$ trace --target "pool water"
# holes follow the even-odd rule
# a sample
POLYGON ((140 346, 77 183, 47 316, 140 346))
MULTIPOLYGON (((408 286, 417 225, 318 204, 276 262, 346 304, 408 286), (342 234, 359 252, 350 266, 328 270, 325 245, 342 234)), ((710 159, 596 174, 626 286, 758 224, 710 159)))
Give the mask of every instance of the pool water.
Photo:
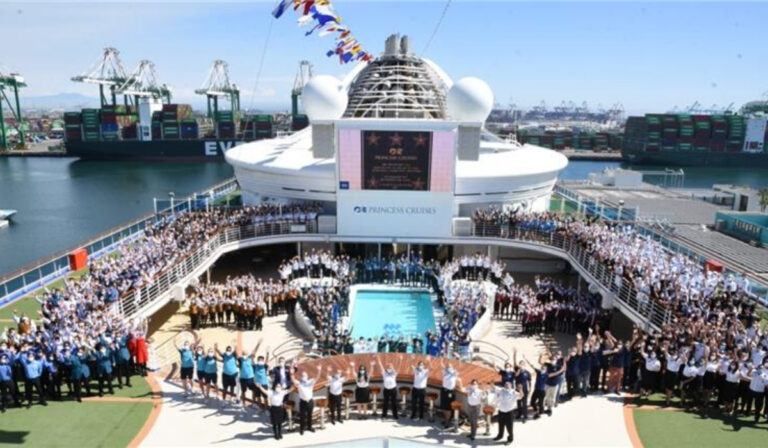
POLYGON ((366 337, 409 337, 415 334, 423 336, 426 331, 435 329, 435 321, 430 296, 427 292, 413 291, 357 291, 351 313, 351 319, 350 324, 353 338, 366 337))

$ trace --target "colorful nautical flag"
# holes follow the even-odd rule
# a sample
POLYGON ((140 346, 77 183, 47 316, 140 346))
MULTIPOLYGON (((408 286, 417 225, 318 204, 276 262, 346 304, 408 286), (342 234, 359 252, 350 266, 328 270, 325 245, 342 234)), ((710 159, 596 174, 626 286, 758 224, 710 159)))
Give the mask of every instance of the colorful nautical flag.
POLYGON ((275 18, 280 18, 287 9, 289 4, 293 0, 280 0, 278 4, 273 11, 272 14, 275 18))
POLYGON ((336 47, 326 52, 327 56, 339 55, 340 63, 347 63, 354 60, 370 61, 373 59, 371 55, 363 50, 362 46, 356 40, 347 26, 341 24, 342 18, 334 11, 330 0, 279 0, 272 13, 275 18, 280 18, 291 5, 298 16, 298 23, 300 27, 312 25, 311 29, 304 34, 308 36, 316 31, 319 36, 335 35, 336 47))

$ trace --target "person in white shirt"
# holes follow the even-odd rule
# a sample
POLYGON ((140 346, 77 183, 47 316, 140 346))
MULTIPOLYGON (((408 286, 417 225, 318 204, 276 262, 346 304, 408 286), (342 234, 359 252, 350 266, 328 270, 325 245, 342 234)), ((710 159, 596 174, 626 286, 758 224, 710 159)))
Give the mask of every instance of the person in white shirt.
POLYGON ((666 360, 666 372, 664 378, 664 384, 666 395, 666 406, 669 406, 672 397, 679 381, 679 373, 682 362, 676 351, 664 349, 663 353, 666 360))
POLYGON ((470 383, 469 387, 461 389, 466 394, 468 409, 468 417, 470 425, 470 429, 469 440, 475 440, 480 412, 482 404, 488 393, 481 387, 476 379, 473 379, 470 383))
POLYGON ((516 408, 517 402, 522 396, 522 393, 514 388, 512 382, 508 381, 504 383, 504 387, 496 387, 496 407, 498 410, 498 435, 492 440, 499 441, 504 437, 505 428, 508 434, 505 444, 510 445, 513 440, 513 412, 516 408))
POLYGON ((298 394, 300 399, 299 404, 300 435, 303 435, 305 428, 310 432, 314 432, 312 425, 312 414, 314 406, 314 399, 313 395, 314 391, 314 387, 318 379, 321 372, 321 368, 318 364, 317 371, 317 376, 310 379, 307 372, 303 371, 297 386, 298 394))
POLYGON ((268 390, 261 385, 257 384, 256 386, 267 398, 269 407, 270 421, 274 437, 277 440, 282 439, 282 426, 284 419, 284 412, 283 403, 286 396, 290 391, 290 389, 284 389, 280 383, 274 383, 273 388, 268 390))
POLYGON ((683 407, 686 408, 687 404, 686 400, 689 398, 695 399, 697 391, 697 384, 699 368, 696 364, 695 360, 692 358, 687 360, 682 373, 682 379, 680 384, 681 394, 681 402, 683 407))
MULTIPOLYGON (((337 369, 335 373, 331 375, 331 367, 328 365, 327 370, 328 374, 327 378, 328 382, 328 399, 331 424, 335 425, 335 421, 338 419, 339 423, 343 423, 341 410, 343 386, 347 378, 342 373, 341 369, 337 369)), ((347 372, 347 376, 349 376, 349 372, 347 372)))
MULTIPOLYGON (((397 372, 394 368, 393 364, 388 363, 386 369, 384 367, 379 356, 377 358, 378 364, 381 371, 383 386, 383 405, 382 418, 387 418, 388 412, 391 408, 393 417, 396 421, 398 418, 397 391, 397 372)), ((400 359, 403 360, 403 355, 400 355, 400 359)))
POLYGON ((446 364, 445 358, 441 358, 441 365, 443 369, 443 373, 442 386, 440 396, 440 407, 444 412, 444 427, 449 427, 451 423, 452 410, 451 409, 451 404, 456 398, 456 392, 457 386, 460 386, 461 382, 457 371, 450 363, 446 364))
POLYGON ((746 415, 750 414, 753 402, 755 406, 754 422, 758 423, 762 411, 765 400, 766 389, 766 385, 768 382, 768 361, 763 367, 757 366, 753 368, 750 374, 749 391, 746 407, 746 415))
MULTIPOLYGON (((367 419, 368 404, 371 402, 370 393, 370 378, 371 372, 369 372, 364 364, 361 364, 357 371, 355 395, 355 401, 358 412, 361 413, 361 419, 367 419)), ((351 361, 350 365, 353 371, 355 370, 355 363, 351 361)), ((371 360, 371 369, 374 367, 375 363, 371 360)))
POLYGON ((735 361, 731 361, 727 368, 725 375, 725 382, 723 390, 722 399, 726 415, 730 415, 734 408, 734 402, 736 398, 737 392, 741 377, 739 370, 739 364, 735 361))
MULTIPOLYGON (((419 361, 417 365, 412 367, 414 375, 413 385, 411 395, 411 404, 412 408, 411 419, 415 419, 418 411, 418 419, 424 419, 425 401, 425 395, 429 371, 425 366, 424 361, 419 361)), ((431 360, 431 356, 426 356, 427 361, 431 360)))

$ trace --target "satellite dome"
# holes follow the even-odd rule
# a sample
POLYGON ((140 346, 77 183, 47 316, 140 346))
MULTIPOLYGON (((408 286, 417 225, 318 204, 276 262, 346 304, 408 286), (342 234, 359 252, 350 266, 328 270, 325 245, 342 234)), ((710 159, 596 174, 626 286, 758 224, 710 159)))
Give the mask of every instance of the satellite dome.
POLYGON ((304 87, 302 93, 302 100, 305 111, 310 121, 325 120, 334 120, 340 118, 343 114, 347 106, 348 96, 340 80, 333 76, 327 75, 319 75, 311 78, 304 87))
POLYGON ((493 92, 486 82, 478 78, 472 77, 467 77, 455 82, 448 92, 446 101, 448 114, 453 120, 461 122, 484 122, 490 113, 492 109, 494 101, 493 92))

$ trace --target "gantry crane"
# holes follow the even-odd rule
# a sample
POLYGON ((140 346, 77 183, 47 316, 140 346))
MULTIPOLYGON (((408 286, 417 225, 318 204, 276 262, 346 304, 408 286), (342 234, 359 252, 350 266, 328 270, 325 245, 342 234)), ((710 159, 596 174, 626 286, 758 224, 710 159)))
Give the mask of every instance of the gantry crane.
POLYGON ((224 97, 229 99, 230 105, 233 112, 240 110, 240 91, 235 84, 230 83, 228 68, 228 64, 222 60, 215 60, 211 68, 205 81, 200 89, 195 90, 195 94, 206 95, 207 99, 207 113, 209 118, 216 118, 218 114, 218 101, 219 97, 224 97))
POLYGON ((299 65, 299 69, 297 73, 291 95, 292 105, 292 116, 295 117, 299 114, 298 100, 304 87, 313 75, 312 66, 308 60, 302 60, 299 65))
POLYGON ((171 93, 170 89, 167 85, 159 83, 155 67, 153 62, 146 60, 141 60, 137 67, 128 78, 126 82, 115 89, 116 93, 124 95, 127 97, 134 97, 137 106, 140 98, 151 98, 164 100, 169 104, 171 101, 171 93))
MULTIPOLYGON (((71 78, 72 81, 99 85, 100 101, 102 107, 111 102, 112 105, 116 105, 116 101, 117 89, 128 81, 129 78, 119 57, 119 51, 113 47, 108 47, 103 50, 102 56, 89 70, 82 74, 71 78), (109 87, 110 102, 105 93, 105 87, 109 87)), ((125 97, 126 107, 129 99, 125 97)))
POLYGON ((11 73, 7 75, 0 72, 0 149, 8 149, 8 144, 7 135, 3 111, 4 103, 8 105, 11 115, 14 119, 14 126, 17 130, 19 138, 19 145, 24 147, 25 141, 24 130, 22 124, 19 95, 19 89, 27 86, 23 77, 16 73, 11 73), (11 94, 13 98, 11 102, 11 94))

